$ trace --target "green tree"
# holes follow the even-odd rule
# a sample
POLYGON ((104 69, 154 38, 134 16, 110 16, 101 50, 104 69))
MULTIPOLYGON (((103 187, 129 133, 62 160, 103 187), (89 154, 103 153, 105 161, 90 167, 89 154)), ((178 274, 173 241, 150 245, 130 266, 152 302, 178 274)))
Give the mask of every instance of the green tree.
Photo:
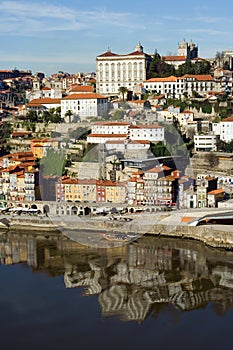
POLYGON ((50 116, 51 118, 50 112, 48 110, 44 110, 42 113, 42 119, 44 123, 48 123, 50 120, 50 116))
POLYGON ((118 90, 120 94, 122 94, 123 103, 125 100, 125 95, 128 91, 127 87, 123 86, 119 87, 119 90, 118 90))
POLYGON ((156 49, 155 52, 155 53, 153 58, 149 66, 147 73, 147 79, 153 78, 156 77, 165 77, 176 74, 175 73, 175 70, 173 66, 165 62, 157 51, 156 49))
POLYGON ((65 114, 65 117, 69 117, 69 120, 70 118, 73 114, 74 113, 70 110, 67 110, 65 114))
POLYGON ((31 111, 28 111, 26 115, 26 119, 30 121, 28 122, 36 122, 38 118, 37 112, 33 110, 29 110, 31 111))

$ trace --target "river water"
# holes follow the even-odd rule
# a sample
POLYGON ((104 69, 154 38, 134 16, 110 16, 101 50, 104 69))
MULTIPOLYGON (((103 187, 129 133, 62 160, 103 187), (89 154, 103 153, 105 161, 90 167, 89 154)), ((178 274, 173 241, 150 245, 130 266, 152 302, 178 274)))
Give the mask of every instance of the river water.
POLYGON ((233 326, 233 252, 215 250, 193 241, 148 237, 142 237, 133 243, 109 249, 88 247, 72 241, 60 234, 37 235, 29 232, 24 234, 20 233, 0 233, 0 310, 1 320, 0 335, 1 349, 57 349, 141 349, 231 349, 233 326))

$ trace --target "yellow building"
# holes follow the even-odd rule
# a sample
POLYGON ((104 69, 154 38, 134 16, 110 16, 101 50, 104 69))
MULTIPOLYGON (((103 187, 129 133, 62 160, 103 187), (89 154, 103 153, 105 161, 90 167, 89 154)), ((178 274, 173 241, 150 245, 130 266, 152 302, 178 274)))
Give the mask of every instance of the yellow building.
POLYGON ((80 180, 76 179, 70 179, 70 178, 62 181, 62 182, 64 186, 64 199, 67 201, 88 201, 92 202, 96 200, 96 180, 92 180, 84 179, 80 180))
POLYGON ((45 138, 43 139, 35 139, 31 140, 30 145, 33 156, 40 159, 46 156, 47 154, 48 149, 52 149, 57 150, 58 148, 59 143, 57 139, 53 139, 45 138))
POLYGON ((104 180, 84 179, 73 179, 69 178, 62 181, 64 192, 64 197, 65 201, 85 201, 92 202, 96 201, 101 202, 124 203, 126 199, 126 182, 115 182, 108 180, 102 181, 104 180))

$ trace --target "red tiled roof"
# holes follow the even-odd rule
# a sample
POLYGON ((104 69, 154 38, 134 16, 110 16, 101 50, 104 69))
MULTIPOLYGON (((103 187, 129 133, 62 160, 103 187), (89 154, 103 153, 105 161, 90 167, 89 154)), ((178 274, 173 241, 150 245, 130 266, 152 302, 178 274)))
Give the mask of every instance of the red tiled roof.
POLYGON ((211 181, 216 179, 216 177, 212 176, 213 177, 209 176, 207 176, 204 178, 208 181, 211 181))
POLYGON ((186 74, 180 78, 183 78, 181 79, 189 78, 193 78, 197 80, 198 81, 213 81, 213 77, 209 74, 195 75, 196 74, 191 75, 193 74, 186 74))
POLYGON ((104 53, 97 56, 99 57, 108 57, 119 56, 119 55, 114 53, 109 50, 104 53))
POLYGON ((165 61, 186 61, 186 56, 164 56, 161 58, 165 61))
POLYGON ((178 80, 182 79, 193 78, 198 81, 213 81, 213 77, 211 75, 207 74, 200 75, 190 74, 186 74, 181 77, 169 76, 170 77, 156 78, 152 78, 145 81, 146 83, 151 82, 175 82, 178 80))
POLYGON ((168 76, 170 77, 156 78, 152 78, 145 81, 146 82, 176 82, 178 79, 178 77, 172 76, 168 76))
POLYGON ((233 115, 231 115, 231 116, 220 121, 223 122, 233 122, 233 115))
POLYGON ((220 194, 226 192, 222 189, 215 189, 217 190, 213 190, 209 192, 208 193, 208 194, 215 195, 220 194))
POLYGON ((11 134, 11 135, 16 137, 19 136, 17 137, 23 136, 27 136, 31 134, 33 132, 28 131, 24 131, 16 132, 16 131, 11 134))
POLYGON ((139 51, 136 51, 132 52, 125 56, 137 56, 135 55, 139 56, 138 55, 144 56, 147 55, 143 52, 139 51))
POLYGON ((30 107, 31 106, 40 106, 46 104, 60 104, 61 99, 59 98, 41 98, 39 99, 34 99, 29 102, 26 106, 30 107))
POLYGON ((158 167, 154 167, 146 171, 146 173, 156 173, 163 172, 163 168, 162 170, 161 168, 157 166, 158 167))
POLYGON ((96 93, 81 93, 77 94, 72 94, 61 99, 64 100, 68 100, 85 99, 107 99, 106 97, 96 93))
POLYGON ((75 87, 70 91, 73 92, 78 92, 76 93, 81 92, 93 92, 93 86, 87 85, 80 85, 75 87))

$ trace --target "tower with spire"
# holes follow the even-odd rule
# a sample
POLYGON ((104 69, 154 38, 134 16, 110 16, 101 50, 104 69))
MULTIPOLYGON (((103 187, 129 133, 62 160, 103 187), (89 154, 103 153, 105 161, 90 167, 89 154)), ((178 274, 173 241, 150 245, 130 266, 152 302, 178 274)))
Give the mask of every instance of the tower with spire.
POLYGON ((142 52, 143 54, 143 47, 140 42, 141 41, 139 41, 135 49, 136 52, 142 52))

